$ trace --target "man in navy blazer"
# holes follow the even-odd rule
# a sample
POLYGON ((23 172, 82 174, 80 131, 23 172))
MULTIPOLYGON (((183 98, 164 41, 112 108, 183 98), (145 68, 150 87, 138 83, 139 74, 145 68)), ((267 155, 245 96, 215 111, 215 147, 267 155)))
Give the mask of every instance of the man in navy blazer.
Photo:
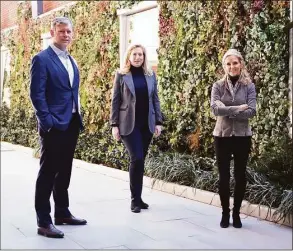
POLYGON ((76 62, 69 54, 66 48, 72 40, 73 30, 73 26, 71 20, 65 17, 57 17, 52 22, 50 31, 52 38, 52 44, 46 49, 34 56, 32 60, 31 74, 30 97, 36 113, 41 148, 40 167, 36 183, 35 200, 35 208, 37 216, 38 234, 48 237, 61 238, 65 235, 53 225, 50 213, 51 212, 50 199, 52 191, 55 204, 55 225, 69 224, 70 225, 85 225, 87 220, 75 218, 69 210, 69 206, 68 189, 71 175, 73 158, 80 130, 83 130, 82 118, 80 113, 79 90, 79 73, 76 62))

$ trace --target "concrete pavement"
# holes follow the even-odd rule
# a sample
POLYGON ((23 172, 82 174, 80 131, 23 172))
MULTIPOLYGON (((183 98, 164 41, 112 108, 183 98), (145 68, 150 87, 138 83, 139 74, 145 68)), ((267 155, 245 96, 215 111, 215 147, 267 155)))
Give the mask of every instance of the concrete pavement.
POLYGON ((243 229, 236 229, 232 227, 221 229, 219 223, 221 212, 220 208, 161 192, 145 187, 143 193, 143 199, 150 204, 150 210, 144 210, 139 214, 135 214, 130 211, 130 199, 129 184, 124 178, 128 176, 127 172, 75 160, 69 192, 70 196, 70 210, 75 216, 87 219, 89 225, 81 226, 57 226, 66 234, 64 239, 50 239, 37 235, 36 219, 34 209, 34 192, 39 160, 32 157, 32 149, 17 147, 7 143, 1 143, 1 249, 288 249, 292 250, 292 229, 287 227, 249 217, 242 215, 243 229))

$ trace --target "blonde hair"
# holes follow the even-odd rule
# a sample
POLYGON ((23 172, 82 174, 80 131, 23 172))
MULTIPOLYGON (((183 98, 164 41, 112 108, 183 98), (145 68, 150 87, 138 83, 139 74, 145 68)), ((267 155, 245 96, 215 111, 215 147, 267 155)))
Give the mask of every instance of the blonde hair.
POLYGON ((120 70, 121 75, 122 74, 126 74, 130 72, 130 70, 131 64, 129 59, 132 52, 135 48, 141 48, 143 52, 144 57, 144 61, 142 65, 143 70, 145 75, 153 76, 153 71, 149 68, 148 63, 146 51, 145 47, 140 44, 133 44, 128 47, 124 56, 124 61, 123 65, 120 70))
POLYGON ((225 61, 228 56, 236 56, 239 60, 242 66, 240 75, 239 79, 239 82, 241 82, 244 84, 248 84, 252 82, 251 78, 245 65, 244 59, 243 58, 240 52, 235 49, 229 49, 224 55, 222 59, 222 65, 224 69, 225 73, 225 76, 222 78, 226 80, 229 78, 228 74, 225 69, 225 61))

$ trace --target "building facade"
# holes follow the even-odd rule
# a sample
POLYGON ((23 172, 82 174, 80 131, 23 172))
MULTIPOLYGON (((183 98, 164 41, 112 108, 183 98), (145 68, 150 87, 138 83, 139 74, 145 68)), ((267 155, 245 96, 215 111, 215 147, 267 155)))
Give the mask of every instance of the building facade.
MULTIPOLYGON (((17 11, 19 3, 24 1, 1 1, 1 30, 14 27, 17 23, 17 11)), ((40 15, 56 9, 73 2, 74 1, 29 1, 32 6, 32 7, 33 12, 37 12, 32 14, 34 15, 40 15)))

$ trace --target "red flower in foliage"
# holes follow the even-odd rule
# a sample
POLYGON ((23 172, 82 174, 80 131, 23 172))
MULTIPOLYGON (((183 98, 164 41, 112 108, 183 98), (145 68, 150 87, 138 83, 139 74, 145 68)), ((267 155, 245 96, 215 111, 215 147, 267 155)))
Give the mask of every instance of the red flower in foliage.
POLYGON ((100 3, 99 1, 97 5, 96 8, 97 6, 97 11, 100 13, 104 13, 109 7, 109 3, 110 5, 109 1, 100 1, 100 3))
POLYGON ((160 37, 164 37, 170 35, 168 34, 173 34, 175 31, 174 19, 172 18, 166 18, 162 15, 160 13, 159 17, 160 31, 160 37))
POLYGON ((257 13, 261 11, 264 7, 264 5, 265 5, 263 0, 254 0, 252 9, 254 13, 257 13))

